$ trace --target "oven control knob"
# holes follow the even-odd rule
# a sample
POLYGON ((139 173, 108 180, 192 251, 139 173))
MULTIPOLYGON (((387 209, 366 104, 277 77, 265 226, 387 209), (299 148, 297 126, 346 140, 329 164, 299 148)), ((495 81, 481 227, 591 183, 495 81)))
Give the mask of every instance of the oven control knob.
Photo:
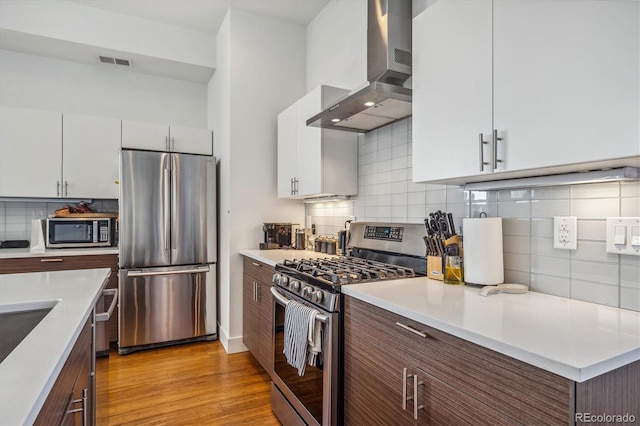
POLYGON ((274 284, 278 284, 280 280, 281 275, 279 273, 275 273, 272 278, 272 283, 274 284))
POLYGON ((290 280, 289 287, 290 289, 295 292, 298 292, 300 288, 300 282, 296 280, 292 280, 291 282, 290 280))
POLYGON ((318 290, 314 292, 313 291, 312 298, 313 302, 317 303, 321 303, 323 300, 324 295, 322 291, 318 290))
POLYGON ((279 285, 286 288, 287 287, 288 287, 289 278, 287 276, 283 275, 280 276, 279 285))
POLYGON ((302 296, 307 298, 311 297, 312 292, 313 294, 313 288, 310 286, 306 286, 308 287, 303 288, 302 292, 302 296))

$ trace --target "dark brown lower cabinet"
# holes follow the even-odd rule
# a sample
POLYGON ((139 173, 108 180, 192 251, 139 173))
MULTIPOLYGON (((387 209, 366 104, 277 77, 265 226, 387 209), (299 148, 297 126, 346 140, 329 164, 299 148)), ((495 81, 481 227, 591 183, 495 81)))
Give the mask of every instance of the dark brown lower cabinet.
MULTIPOLYGON (((0 274, 35 272, 44 272, 66 270, 91 269, 96 268, 111 268, 111 274, 106 289, 118 288, 118 254, 101 254, 99 255, 57 256, 51 256, 33 257, 0 259, 0 274)), ((116 309, 107 324, 107 330, 109 342, 117 342, 118 338, 118 314, 116 309)))
POLYGON ((243 266, 243 341, 245 345, 266 371, 271 375, 273 371, 273 362, 274 358, 273 347, 272 317, 273 313, 273 297, 271 293, 272 278, 275 271, 273 267, 245 256, 243 266))
POLYGON ((454 425, 471 424, 500 425, 519 424, 551 425, 576 424, 576 413, 617 413, 623 411, 639 416, 638 398, 640 382, 640 361, 582 383, 578 383, 379 308, 348 296, 345 299, 344 348, 345 356, 344 393, 345 425, 408 425, 413 424, 454 425))
POLYGON ((95 425, 95 387, 94 383, 95 361, 95 352, 93 346, 93 329, 92 325, 93 315, 90 316, 85 325, 56 380, 33 425, 95 425))

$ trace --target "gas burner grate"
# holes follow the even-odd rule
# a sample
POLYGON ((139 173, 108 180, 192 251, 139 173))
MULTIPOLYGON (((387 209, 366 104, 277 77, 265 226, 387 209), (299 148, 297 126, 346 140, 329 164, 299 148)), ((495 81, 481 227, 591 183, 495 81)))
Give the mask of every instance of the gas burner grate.
POLYGON ((284 267, 293 269, 306 276, 312 277, 335 285, 340 285, 356 283, 407 278, 411 278, 416 276, 415 272, 410 268, 354 257, 333 257, 331 258, 319 258, 286 260, 282 263, 284 267))

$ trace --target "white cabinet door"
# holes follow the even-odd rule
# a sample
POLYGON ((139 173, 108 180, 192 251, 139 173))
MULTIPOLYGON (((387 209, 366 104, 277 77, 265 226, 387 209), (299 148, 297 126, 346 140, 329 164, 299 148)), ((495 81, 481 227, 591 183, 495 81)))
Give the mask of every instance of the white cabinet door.
POLYGON ((495 0, 494 5, 494 127, 503 140, 498 142, 498 156, 504 159, 505 169, 509 171, 588 162, 640 155, 638 125, 640 114, 638 107, 639 81, 639 27, 640 3, 633 1, 581 1, 577 0, 535 1, 495 0))
POLYGON ((413 20, 413 137, 413 181, 426 181, 453 178, 491 172, 491 166, 481 162, 490 163, 491 143, 480 145, 480 133, 490 143, 492 119, 492 0, 439 0, 413 20))
POLYGON ((322 129, 306 125, 306 120, 321 112, 322 106, 322 87, 318 87, 310 92, 297 102, 297 159, 296 163, 297 167, 297 196, 306 196, 323 193, 322 164, 323 159, 322 142, 322 129))
POLYGON ((63 166, 64 196, 74 198, 92 198, 115 199, 119 198, 119 158, 121 134, 121 121, 116 119, 68 114, 63 115, 63 166))
POLYGON ((208 129, 175 126, 171 125, 170 128, 170 150, 176 152, 209 155, 213 155, 213 148, 212 131, 208 129))
POLYGON ((327 86, 319 86, 278 115, 278 198, 308 198, 325 195, 355 195, 357 191, 357 134, 343 131, 330 131, 305 125, 307 120, 348 92, 343 89, 327 86))
POLYGON ((62 114, 54 112, 4 107, 0 108, 0 196, 9 197, 56 197, 60 195, 61 187, 62 135, 62 114))
POLYGON ((137 122, 122 120, 122 147, 147 150, 162 151, 169 151, 169 125, 153 123, 137 122))
POLYGON ((277 124, 277 192, 279 198, 287 198, 293 196, 293 184, 292 180, 297 172, 296 168, 297 146, 297 104, 293 104, 278 115, 277 124))

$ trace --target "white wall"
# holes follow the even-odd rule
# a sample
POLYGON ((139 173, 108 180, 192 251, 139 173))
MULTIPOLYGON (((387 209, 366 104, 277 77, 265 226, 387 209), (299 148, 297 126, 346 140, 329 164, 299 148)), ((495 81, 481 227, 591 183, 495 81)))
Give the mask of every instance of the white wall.
POLYGON ((209 123, 216 135, 215 154, 219 159, 220 189, 219 277, 220 313, 219 336, 226 350, 231 353, 246 349, 242 343, 242 258, 238 250, 256 247, 263 239, 262 222, 291 221, 301 224, 304 217, 304 207, 300 201, 284 201, 277 198, 276 176, 277 152, 277 114, 305 94, 305 29, 298 25, 232 8, 218 34, 218 70, 209 84, 209 123))
POLYGON ((231 297, 230 293, 229 242, 231 237, 230 226, 230 162, 229 162, 231 147, 230 128, 231 78, 230 49, 230 16, 228 12, 218 32, 216 48, 220 64, 208 85, 208 119, 209 127, 214 129, 214 154, 218 162, 218 304, 219 310, 218 314, 219 338, 228 352, 229 326, 231 321, 230 302, 231 297))
POLYGON ((0 50, 0 104, 4 105, 110 117, 122 119, 163 123, 196 127, 207 127, 206 111, 207 105, 207 94, 206 85, 144 74, 98 65, 90 65, 48 58, 4 50, 0 50))
POLYGON ((111 12, 75 3, 55 0, 0 1, 0 30, 11 31, 58 41, 92 46, 146 56, 214 68, 216 53, 214 49, 215 37, 209 34, 139 18, 111 12))
POLYGON ((308 91, 322 84, 353 90, 362 86, 367 80, 366 64, 367 60, 367 45, 366 41, 367 25, 367 0, 332 0, 307 27, 307 67, 306 86, 308 91))

